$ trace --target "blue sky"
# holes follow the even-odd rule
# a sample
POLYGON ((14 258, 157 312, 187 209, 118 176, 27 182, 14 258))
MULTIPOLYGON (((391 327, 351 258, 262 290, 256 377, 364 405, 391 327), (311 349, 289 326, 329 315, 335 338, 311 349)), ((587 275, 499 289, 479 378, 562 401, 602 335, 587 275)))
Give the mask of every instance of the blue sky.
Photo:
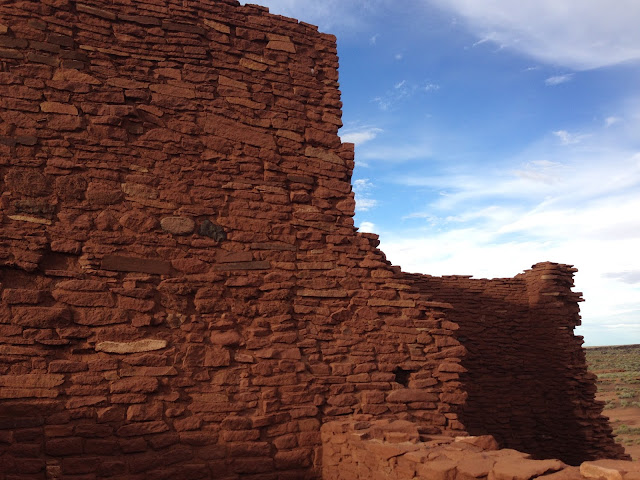
POLYGON ((468 274, 478 277, 510 277, 540 261, 553 261, 577 265, 576 290, 584 292, 586 302, 581 304, 584 325, 577 329, 588 345, 640 343, 640 27, 640 3, 636 0, 519 0, 323 0, 259 0, 273 12, 303 20, 337 36, 343 109, 342 140, 356 143, 356 167, 353 180, 357 203, 356 226, 379 234, 386 257, 405 270, 435 275, 468 274))

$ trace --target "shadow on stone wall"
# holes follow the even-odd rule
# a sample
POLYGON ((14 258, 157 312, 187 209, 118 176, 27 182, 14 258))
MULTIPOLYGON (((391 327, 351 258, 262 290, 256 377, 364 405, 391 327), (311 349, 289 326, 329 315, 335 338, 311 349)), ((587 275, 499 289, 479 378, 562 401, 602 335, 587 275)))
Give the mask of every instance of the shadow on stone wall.
POLYGON ((453 308, 447 312, 447 318, 459 325, 455 336, 468 351, 461 364, 467 370, 459 377, 468 396, 460 412, 460 420, 471 435, 493 435, 503 448, 512 448, 530 453, 536 458, 558 458, 572 465, 598 458, 623 458, 624 448, 614 443, 608 420, 601 415, 603 405, 595 400, 596 389, 593 376, 587 372, 581 337, 573 335, 573 330, 580 320, 578 304, 580 294, 571 292, 573 269, 569 266, 543 262, 513 279, 472 279, 468 277, 435 277, 423 276, 417 280, 424 294, 452 304, 453 308))

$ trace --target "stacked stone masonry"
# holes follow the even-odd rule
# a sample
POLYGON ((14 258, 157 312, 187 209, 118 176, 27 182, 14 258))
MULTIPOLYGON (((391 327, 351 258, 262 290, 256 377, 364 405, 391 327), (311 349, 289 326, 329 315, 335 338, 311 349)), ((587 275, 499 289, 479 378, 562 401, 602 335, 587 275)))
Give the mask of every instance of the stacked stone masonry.
POLYGON ((593 378, 587 374, 579 338, 572 335, 578 320, 577 296, 570 291, 572 270, 565 265, 543 264, 513 279, 491 281, 405 274, 387 262, 375 235, 358 233, 353 225, 354 199, 350 183, 354 160, 353 145, 340 143, 341 112, 336 39, 307 24, 271 14, 264 7, 239 5, 235 0, 45 0, 0 2, 0 480, 213 478, 296 479, 321 476, 321 424, 347 416, 390 417, 417 423, 424 434, 489 433, 504 447, 516 447, 543 459, 551 455, 573 463, 604 456, 623 457, 594 398, 593 378))

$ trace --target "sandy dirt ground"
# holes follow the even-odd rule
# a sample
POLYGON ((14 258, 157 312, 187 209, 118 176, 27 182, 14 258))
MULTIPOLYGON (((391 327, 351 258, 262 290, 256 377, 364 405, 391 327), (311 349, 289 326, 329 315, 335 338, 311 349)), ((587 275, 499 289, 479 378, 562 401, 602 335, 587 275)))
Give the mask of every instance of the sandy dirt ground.
MULTIPOLYGON (((640 430, 640 408, 635 407, 618 408, 608 409, 604 411, 604 415, 609 417, 612 428, 616 431, 623 425, 638 429, 640 430)), ((628 442, 640 440, 640 435, 636 433, 635 435, 623 434, 619 434, 617 439, 619 443, 623 444, 627 453, 632 456, 633 460, 640 460, 640 444, 635 444, 629 445, 628 442)))
POLYGON ((598 375, 598 392, 596 398, 605 403, 604 415, 609 417, 612 428, 617 436, 616 441, 625 447, 627 453, 631 455, 634 460, 640 460, 640 345, 589 348, 586 350, 589 367, 592 372, 598 375))

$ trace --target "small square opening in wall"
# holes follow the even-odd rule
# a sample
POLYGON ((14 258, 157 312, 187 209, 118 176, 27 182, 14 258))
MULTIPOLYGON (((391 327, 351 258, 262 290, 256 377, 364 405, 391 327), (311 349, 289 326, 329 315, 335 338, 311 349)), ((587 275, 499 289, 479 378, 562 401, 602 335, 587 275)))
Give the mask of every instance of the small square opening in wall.
POLYGON ((399 384, 407 388, 409 383, 411 373, 414 373, 414 370, 408 370, 398 367, 393 370, 395 377, 395 381, 399 384))

